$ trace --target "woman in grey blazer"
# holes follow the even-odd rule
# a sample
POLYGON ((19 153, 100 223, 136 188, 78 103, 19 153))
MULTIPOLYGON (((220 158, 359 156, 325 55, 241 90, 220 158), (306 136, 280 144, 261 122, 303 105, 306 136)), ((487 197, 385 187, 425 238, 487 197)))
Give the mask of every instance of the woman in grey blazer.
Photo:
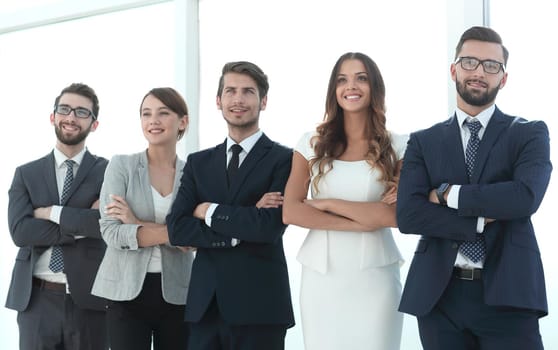
POLYGON ((179 186, 184 162, 176 156, 176 143, 183 135, 188 125, 187 105, 180 94, 171 88, 155 88, 145 95, 140 106, 141 126, 149 147, 146 151, 135 154, 114 156, 107 167, 101 193, 100 204, 101 212, 100 227, 107 249, 92 289, 92 294, 112 300, 107 311, 110 345, 112 350, 151 349, 152 338, 154 350, 187 349, 188 328, 183 321, 184 308, 189 283, 193 252, 187 248, 170 246, 165 218, 179 186))

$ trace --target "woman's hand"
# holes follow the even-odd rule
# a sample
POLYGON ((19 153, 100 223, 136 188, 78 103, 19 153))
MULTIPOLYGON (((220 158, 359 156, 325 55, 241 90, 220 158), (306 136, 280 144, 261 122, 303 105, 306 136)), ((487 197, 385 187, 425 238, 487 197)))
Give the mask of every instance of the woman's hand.
POLYGON ((104 210, 105 214, 113 218, 117 219, 121 221, 125 224, 140 224, 140 221, 137 219, 125 200, 124 198, 116 195, 109 195, 113 201, 106 205, 104 210))

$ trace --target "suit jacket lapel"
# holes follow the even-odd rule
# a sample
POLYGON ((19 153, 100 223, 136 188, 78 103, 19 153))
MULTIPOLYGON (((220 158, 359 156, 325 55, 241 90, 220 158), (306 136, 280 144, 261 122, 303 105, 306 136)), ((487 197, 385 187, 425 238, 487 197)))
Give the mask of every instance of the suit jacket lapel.
POLYGON ((227 200, 231 200, 236 196, 237 192, 241 189, 242 185, 255 167, 257 165, 261 158, 265 156, 273 146, 273 143, 264 133, 260 138, 249 153, 240 166, 236 174, 234 179, 230 185, 227 200))
POLYGON ((60 196, 58 192, 58 187, 56 173, 56 164, 53 151, 44 158, 44 165, 43 163, 44 169, 43 174, 45 174, 45 180, 50 199, 51 197, 54 204, 59 204, 60 196))
POLYGON ((505 130, 510 121, 510 119, 506 117, 496 108, 487 126, 480 143, 475 166, 470 183, 478 183, 481 176, 491 150, 498 139, 500 134, 505 130))
POLYGON ((173 186, 173 196, 172 200, 174 201, 175 198, 177 193, 180 186, 181 180, 183 173, 184 163, 177 155, 175 165, 175 174, 173 186))
MULTIPOLYGON (((94 156, 92 156, 90 152, 86 150, 83 157, 82 161, 75 176, 69 191, 66 201, 67 203, 69 200, 73 194, 87 176, 90 170, 95 164, 95 160, 94 156)), ((61 205, 65 205, 66 203, 60 203, 61 205)))
POLYGON ((218 145, 213 149, 213 153, 211 157, 211 163, 207 169, 211 169, 211 174, 207 174, 210 178, 216 181, 212 181, 214 188, 213 195, 216 195, 219 200, 225 203, 225 198, 224 194, 228 193, 229 189, 227 183, 227 174, 226 170, 227 164, 227 157, 226 138, 224 143, 218 145))
POLYGON ((442 165, 449 167, 450 171, 446 180, 452 182, 448 179, 455 179, 455 183, 468 183, 469 181, 467 174, 465 163, 465 158, 463 144, 460 127, 456 115, 446 121, 444 132, 441 139, 441 146, 440 153, 446 152, 448 163, 442 165))
POLYGON ((138 162, 137 170, 141 188, 144 198, 144 202, 147 207, 148 211, 152 216, 150 219, 154 221, 155 220, 152 187, 150 182, 147 155, 147 151, 141 153, 138 162))
POLYGON ((94 157, 86 150, 83 157, 82 161, 74 178, 67 197, 66 199, 66 203, 59 203, 64 206, 69 200, 73 194, 83 181, 86 177, 90 170, 93 166, 95 162, 94 157))

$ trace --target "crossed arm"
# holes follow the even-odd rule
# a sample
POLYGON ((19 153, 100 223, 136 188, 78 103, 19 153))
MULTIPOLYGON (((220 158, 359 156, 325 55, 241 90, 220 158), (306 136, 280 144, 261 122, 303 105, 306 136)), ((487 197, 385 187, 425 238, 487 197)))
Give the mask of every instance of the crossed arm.
POLYGON ((34 192, 36 188, 31 188, 27 185, 26 176, 22 168, 18 168, 15 173, 13 181, 9 191, 8 216, 9 229, 13 240, 16 246, 50 246, 58 244, 70 244, 74 242, 76 236, 83 236, 95 238, 100 238, 99 225, 98 201, 94 202, 90 208, 81 208, 65 207, 61 217, 62 224, 50 220, 51 206, 36 207, 36 202, 46 202, 45 197, 34 192))
POLYGON ((345 231, 373 231, 383 227, 396 227, 396 210, 395 206, 397 187, 393 187, 384 195, 381 201, 373 202, 359 202, 336 199, 306 199, 310 182, 310 170, 308 162, 300 153, 294 152, 290 176, 286 186, 283 213, 283 223, 314 229, 345 231))
MULTIPOLYGON (((120 221, 124 224, 134 224, 139 226, 137 232, 138 247, 147 247, 161 244, 165 244, 169 242, 168 232, 166 224, 159 224, 152 222, 139 220, 134 214, 123 197, 115 195, 111 195, 112 202, 108 203, 104 209, 104 213, 109 216, 120 221)), ((283 198, 280 192, 271 192, 263 195, 256 205, 257 208, 277 208, 282 204, 283 198)), ((196 208, 194 212, 194 216, 203 220, 205 217, 205 213, 210 203, 201 203, 196 208)), ((179 247, 187 250, 191 247, 179 247)))

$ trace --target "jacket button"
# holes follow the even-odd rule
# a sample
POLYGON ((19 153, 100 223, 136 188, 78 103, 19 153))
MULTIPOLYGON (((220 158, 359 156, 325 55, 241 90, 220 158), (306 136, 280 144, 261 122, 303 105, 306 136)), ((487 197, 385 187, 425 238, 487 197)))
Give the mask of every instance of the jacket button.
POLYGON ((459 247, 459 243, 458 245, 455 241, 452 245, 453 250, 454 249, 458 249, 459 247))

